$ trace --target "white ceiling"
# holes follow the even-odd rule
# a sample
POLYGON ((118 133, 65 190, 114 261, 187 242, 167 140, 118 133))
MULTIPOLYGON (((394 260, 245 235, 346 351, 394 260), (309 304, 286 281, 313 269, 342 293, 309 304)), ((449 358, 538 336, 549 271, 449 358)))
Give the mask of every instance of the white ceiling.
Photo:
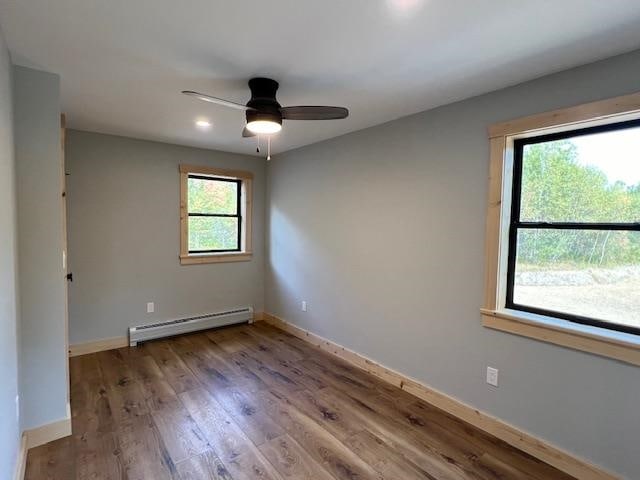
POLYGON ((95 131, 244 153, 255 153, 255 141, 240 138, 244 113, 181 96, 180 90, 191 89, 243 103, 248 100, 247 80, 254 76, 268 76, 280 81, 279 102, 284 105, 309 104, 341 105, 350 108, 351 116, 345 120, 320 122, 286 122, 283 131, 274 138, 273 151, 279 152, 363 128, 437 106, 640 47, 640 0, 135 0, 0 0, 0 23, 15 63, 58 73, 62 80, 62 103, 70 127, 95 131), (193 125, 197 117, 211 120, 213 127, 204 132, 193 125))

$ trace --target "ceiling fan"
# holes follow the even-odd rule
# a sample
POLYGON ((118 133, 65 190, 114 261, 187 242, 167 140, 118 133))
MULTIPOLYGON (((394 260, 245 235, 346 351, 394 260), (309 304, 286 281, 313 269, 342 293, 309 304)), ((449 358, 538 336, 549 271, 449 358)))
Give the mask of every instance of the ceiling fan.
POLYGON ((253 137, 257 135, 269 135, 279 132, 282 128, 282 120, 324 120, 343 119, 348 117, 349 113, 348 108, 331 106, 296 106, 282 107, 275 98, 279 85, 277 81, 267 78, 258 77, 250 79, 248 83, 251 93, 251 98, 245 105, 189 90, 181 91, 186 95, 193 96, 201 100, 236 109, 245 111, 247 123, 242 133, 242 137, 253 137))

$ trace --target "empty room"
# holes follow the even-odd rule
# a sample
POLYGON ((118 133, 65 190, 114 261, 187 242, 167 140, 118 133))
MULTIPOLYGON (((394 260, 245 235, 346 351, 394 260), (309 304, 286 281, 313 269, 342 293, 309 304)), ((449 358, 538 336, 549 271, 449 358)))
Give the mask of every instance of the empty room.
POLYGON ((636 0, 182 0, 0 0, 0 480, 640 480, 640 2, 636 0))

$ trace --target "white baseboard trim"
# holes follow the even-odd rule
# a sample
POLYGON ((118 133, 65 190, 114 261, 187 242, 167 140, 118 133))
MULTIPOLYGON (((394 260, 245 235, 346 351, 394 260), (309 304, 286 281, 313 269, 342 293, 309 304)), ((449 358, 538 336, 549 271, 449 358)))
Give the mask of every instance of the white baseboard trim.
POLYGON ((127 336, 120 337, 117 337, 82 343, 71 345, 69 347, 69 356, 72 357, 108 350, 120 348, 129 346, 129 341, 127 336))
POLYGON ((491 415, 476 409, 459 400, 445 394, 391 369, 387 368, 364 356, 270 314, 265 313, 264 318, 266 322, 281 329, 378 377, 385 381, 398 387, 464 421, 484 431, 580 480, 618 480, 618 477, 547 442, 517 428, 491 415))
POLYGON ((72 432, 71 425, 72 427, 70 415, 69 417, 32 429, 25 431, 24 435, 26 439, 26 449, 28 450, 61 438, 71 435, 72 432))
POLYGON ((19 449, 15 467, 14 480, 24 480, 25 472, 26 468, 27 450, 27 441, 26 434, 22 434, 19 449))

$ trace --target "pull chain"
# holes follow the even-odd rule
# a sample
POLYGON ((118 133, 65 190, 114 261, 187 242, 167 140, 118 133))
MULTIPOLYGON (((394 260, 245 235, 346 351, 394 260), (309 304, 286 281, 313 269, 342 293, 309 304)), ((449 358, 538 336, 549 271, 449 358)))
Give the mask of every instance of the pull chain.
POLYGON ((257 145, 256 152, 259 153, 260 153, 260 137, 261 136, 257 135, 257 145))
POLYGON ((267 145, 267 161, 270 161, 271 159, 270 150, 271 152, 271 136, 268 136, 267 145))

